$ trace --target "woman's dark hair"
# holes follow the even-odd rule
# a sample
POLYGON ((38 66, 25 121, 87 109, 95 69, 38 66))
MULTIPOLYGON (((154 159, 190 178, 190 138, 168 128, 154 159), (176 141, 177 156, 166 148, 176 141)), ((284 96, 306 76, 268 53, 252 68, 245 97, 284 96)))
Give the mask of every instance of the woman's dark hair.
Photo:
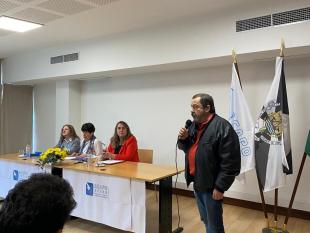
POLYGON ((200 97, 200 102, 203 108, 206 108, 209 104, 210 108, 210 113, 215 113, 215 110, 214 101, 212 97, 212 96, 209 95, 204 93, 200 93, 196 94, 191 98, 194 99, 198 97, 200 97))
POLYGON ((93 133, 95 132, 95 126, 91 123, 86 123, 82 125, 81 130, 82 132, 86 132, 93 133))
POLYGON ((123 138, 122 139, 124 141, 128 139, 129 137, 133 135, 131 132, 129 127, 127 123, 123 121, 120 121, 116 124, 114 132, 114 135, 111 137, 110 142, 113 148, 117 147, 120 143, 121 140, 120 138, 117 134, 117 128, 119 124, 121 124, 125 127, 127 131, 127 135, 123 138))
POLYGON ((79 136, 77 135, 75 130, 73 126, 69 124, 65 124, 62 128, 60 134, 60 141, 62 142, 64 139, 64 135, 63 137, 62 132, 64 127, 68 127, 70 132, 70 138, 76 139, 74 138, 79 138, 79 136))
POLYGON ((38 174, 33 174, 29 179, 19 182, 7 195, 0 210, 0 233, 54 233, 62 229, 71 212, 77 204, 73 198, 73 191, 69 183, 65 180, 59 177, 43 173, 38 174))

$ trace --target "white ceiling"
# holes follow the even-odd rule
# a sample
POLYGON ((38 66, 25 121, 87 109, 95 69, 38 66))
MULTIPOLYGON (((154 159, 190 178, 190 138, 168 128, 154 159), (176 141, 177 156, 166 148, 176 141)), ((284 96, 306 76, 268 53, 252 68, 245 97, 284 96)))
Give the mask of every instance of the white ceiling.
POLYGON ((270 4, 277 0, 263 0, 259 1, 255 0, 193 0, 0 0, 0 15, 4 15, 44 24, 45 26, 35 30, 23 33, 16 33, 3 30, 0 30, 0 58, 4 58, 23 51, 36 50, 44 48, 97 37, 101 37, 127 31, 146 27, 152 25, 159 24, 195 16, 213 13, 221 9, 226 9, 235 8, 249 4, 270 4))

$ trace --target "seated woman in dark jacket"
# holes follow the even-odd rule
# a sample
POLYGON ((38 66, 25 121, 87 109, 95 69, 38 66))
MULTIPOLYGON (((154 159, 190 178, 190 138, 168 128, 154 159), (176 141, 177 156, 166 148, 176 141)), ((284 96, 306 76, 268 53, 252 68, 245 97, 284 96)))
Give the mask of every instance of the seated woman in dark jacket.
POLYGON ((80 139, 77 135, 73 126, 69 124, 67 124, 63 126, 61 130, 60 137, 59 141, 55 147, 64 149, 68 151, 68 154, 73 154, 71 153, 79 152, 80 148, 80 139))
POLYGON ((127 123, 123 121, 121 121, 116 124, 114 134, 110 141, 110 143, 108 147, 106 152, 103 154, 102 159, 108 159, 123 160, 130 161, 139 162, 137 141, 135 137, 131 132, 129 127, 127 123))

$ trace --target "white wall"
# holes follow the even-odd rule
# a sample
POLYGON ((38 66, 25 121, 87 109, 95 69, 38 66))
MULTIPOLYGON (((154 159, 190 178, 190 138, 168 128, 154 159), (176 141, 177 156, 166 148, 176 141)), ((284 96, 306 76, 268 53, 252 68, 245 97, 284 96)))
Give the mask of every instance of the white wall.
POLYGON ((55 83, 47 83, 43 84, 35 85, 34 90, 34 100, 35 122, 35 130, 34 134, 35 134, 36 141, 34 150, 39 151, 43 151, 52 146, 56 145, 55 138, 57 134, 59 138, 60 129, 55 129, 56 119, 56 114, 62 114, 58 112, 55 112, 56 108, 56 87, 55 83))
MULTIPOLYGON (((120 120, 128 122, 133 132, 137 137, 140 148, 154 148, 154 162, 160 164, 174 164, 175 146, 178 130, 190 116, 190 101, 193 94, 200 92, 206 92, 214 96, 217 114, 227 118, 228 112, 228 94, 231 76, 230 65, 205 69, 155 73, 144 75, 89 81, 82 83, 81 100, 81 116, 82 122, 92 121, 97 128, 96 135, 106 143, 112 135, 115 123, 120 120)), ((310 85, 310 77, 309 58, 302 59, 287 60, 286 65, 287 86, 290 112, 292 147, 294 158, 294 166, 295 174, 289 177, 289 186, 280 190, 280 205, 287 206, 293 184, 301 160, 310 123, 310 113, 308 93, 310 85)), ((274 61, 267 61, 240 65, 240 70, 244 91, 249 103, 252 114, 257 118, 274 76, 274 61)), ((227 194, 232 197, 260 202, 256 179, 253 172, 248 175, 247 185, 235 183, 227 194)), ((307 160, 294 208, 310 211, 310 201, 307 197, 310 191, 310 185, 306 180, 310 175, 310 164, 307 160)), ((180 166, 184 165, 183 152, 178 152, 178 161, 180 166)), ((267 203, 273 199, 273 192, 267 194, 267 203)), ((179 182, 185 182, 182 174, 179 182)))

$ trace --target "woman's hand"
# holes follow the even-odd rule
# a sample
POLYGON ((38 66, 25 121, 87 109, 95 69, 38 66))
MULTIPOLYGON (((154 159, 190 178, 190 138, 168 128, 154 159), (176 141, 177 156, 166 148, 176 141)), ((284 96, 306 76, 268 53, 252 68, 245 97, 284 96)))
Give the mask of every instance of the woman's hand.
POLYGON ((103 156, 101 156, 105 159, 115 159, 116 155, 112 153, 108 152, 103 153, 103 156))
POLYGON ((77 157, 79 157, 83 158, 87 157, 87 154, 78 154, 77 157))
POLYGON ((79 153, 75 152, 70 155, 70 156, 74 157, 78 157, 79 155, 79 153))

